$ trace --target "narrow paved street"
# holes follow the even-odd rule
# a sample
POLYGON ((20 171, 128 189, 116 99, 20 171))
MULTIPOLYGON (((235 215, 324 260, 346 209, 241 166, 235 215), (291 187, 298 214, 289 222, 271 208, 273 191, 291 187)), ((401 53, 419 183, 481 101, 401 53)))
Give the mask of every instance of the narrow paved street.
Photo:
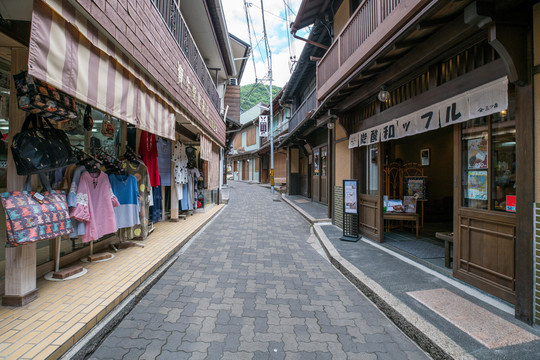
POLYGON ((360 359, 426 359, 426 355, 404 335, 373 305, 307 242, 310 235, 308 223, 286 203, 274 201, 268 189, 255 185, 231 182, 229 205, 222 212, 193 242, 190 246, 89 358, 94 359, 360 359))

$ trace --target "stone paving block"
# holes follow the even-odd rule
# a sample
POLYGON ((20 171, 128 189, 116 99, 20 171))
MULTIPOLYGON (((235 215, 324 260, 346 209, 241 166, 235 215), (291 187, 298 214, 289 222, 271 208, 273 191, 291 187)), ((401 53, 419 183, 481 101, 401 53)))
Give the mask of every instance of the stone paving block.
POLYGON ((112 359, 122 359, 129 351, 129 349, 113 346, 114 347, 102 346, 93 354, 92 358, 97 359, 107 358, 112 359))
POLYGON ((197 352, 202 352, 206 353, 208 348, 210 345, 209 343, 198 341, 194 342, 186 341, 182 341, 182 342, 178 348, 181 351, 188 352, 186 353, 197 352))
POLYGON ((193 342, 197 341, 197 339, 200 335, 200 330, 202 327, 202 325, 191 323, 186 330, 186 333, 184 339, 183 337, 183 341, 193 342))
POLYGON ((173 353, 177 351, 185 335, 185 333, 177 332, 175 332, 170 335, 167 338, 165 343, 162 347, 162 349, 173 353))
POLYGON ((188 360, 191 358, 192 354, 181 351, 176 352, 172 352, 165 350, 155 359, 158 360, 188 360))

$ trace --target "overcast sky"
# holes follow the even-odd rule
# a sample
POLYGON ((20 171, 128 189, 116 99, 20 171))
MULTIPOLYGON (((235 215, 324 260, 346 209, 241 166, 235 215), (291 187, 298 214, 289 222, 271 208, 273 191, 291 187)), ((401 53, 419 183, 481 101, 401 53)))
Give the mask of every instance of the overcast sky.
MULTIPOLYGON (((264 0, 264 5, 266 26, 272 55, 273 85, 284 86, 290 76, 291 56, 299 57, 305 42, 294 39, 290 34, 289 24, 295 19, 301 0, 264 0), (286 8, 287 4, 294 13, 286 8)), ((245 0, 249 4, 248 11, 252 24, 250 22, 251 42, 255 59, 256 73, 257 79, 266 78, 268 74, 268 66, 263 35, 261 0, 245 0)), ((222 0, 225 15, 229 32, 249 44, 250 43, 244 0, 222 0)), ((247 85, 255 82, 255 72, 252 58, 247 63, 240 85, 247 85)), ((301 37, 307 37, 307 32, 303 31, 298 33, 301 37)))

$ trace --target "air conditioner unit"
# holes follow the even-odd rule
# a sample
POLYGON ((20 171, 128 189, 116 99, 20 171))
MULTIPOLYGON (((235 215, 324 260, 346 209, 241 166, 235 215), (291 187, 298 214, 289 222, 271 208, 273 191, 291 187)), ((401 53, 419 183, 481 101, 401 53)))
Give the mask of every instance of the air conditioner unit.
POLYGON ((232 78, 228 81, 230 81, 229 85, 234 85, 234 86, 238 85, 238 79, 236 78, 232 78))

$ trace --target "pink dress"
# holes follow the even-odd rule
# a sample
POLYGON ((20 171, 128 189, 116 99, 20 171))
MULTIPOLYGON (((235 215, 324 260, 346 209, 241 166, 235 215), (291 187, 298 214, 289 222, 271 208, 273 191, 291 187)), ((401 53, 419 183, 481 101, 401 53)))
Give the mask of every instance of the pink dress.
POLYGON ((81 238, 82 242, 89 242, 100 238, 107 234, 113 233, 117 231, 114 208, 120 205, 116 197, 112 191, 108 176, 103 172, 92 174, 88 172, 84 172, 80 178, 76 196, 77 202, 76 207, 72 208, 69 216, 85 223, 86 232, 81 238))

